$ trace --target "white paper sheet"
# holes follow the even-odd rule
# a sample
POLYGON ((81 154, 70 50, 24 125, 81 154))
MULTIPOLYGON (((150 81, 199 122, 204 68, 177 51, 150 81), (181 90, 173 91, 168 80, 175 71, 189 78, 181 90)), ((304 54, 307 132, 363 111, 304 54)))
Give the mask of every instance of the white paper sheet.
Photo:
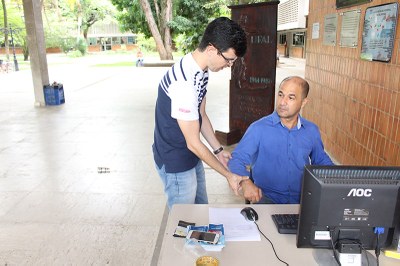
POLYGON ((209 223, 218 224, 223 224, 225 233, 225 241, 261 241, 260 234, 254 222, 246 221, 244 217, 240 212, 242 208, 220 208, 211 207, 209 210, 209 223))

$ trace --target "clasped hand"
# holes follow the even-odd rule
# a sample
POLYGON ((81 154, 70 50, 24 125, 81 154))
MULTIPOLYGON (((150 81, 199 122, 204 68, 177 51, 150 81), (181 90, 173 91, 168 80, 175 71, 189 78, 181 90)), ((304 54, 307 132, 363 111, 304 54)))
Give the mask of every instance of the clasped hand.
POLYGON ((240 186, 244 198, 252 203, 256 203, 256 202, 260 201, 260 200, 262 196, 262 190, 253 183, 252 180, 248 179, 246 179, 241 182, 241 188, 240 186))

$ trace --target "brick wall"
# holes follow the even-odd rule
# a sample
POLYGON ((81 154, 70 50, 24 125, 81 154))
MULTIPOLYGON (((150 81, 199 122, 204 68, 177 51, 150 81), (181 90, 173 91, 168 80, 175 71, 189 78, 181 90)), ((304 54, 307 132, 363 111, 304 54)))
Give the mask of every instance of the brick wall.
MULTIPOLYGON (((305 107, 302 114, 307 118, 319 125, 326 150, 341 164, 366 165, 400 165, 400 25, 399 14, 392 58, 389 63, 364 61, 360 59, 365 11, 367 7, 388 3, 397 2, 395 1, 374 0, 372 3, 336 10, 336 0, 310 0, 306 52, 306 69, 305 76, 311 87, 308 103, 305 107), (332 14, 361 8, 360 26, 358 48, 343 48, 339 46, 341 24, 342 18, 338 18, 336 46, 323 45, 323 31, 324 17, 328 14, 332 14), (319 39, 312 39, 312 24, 318 22, 320 26, 319 39)), ((400 4, 400 0, 396 0, 400 4)))

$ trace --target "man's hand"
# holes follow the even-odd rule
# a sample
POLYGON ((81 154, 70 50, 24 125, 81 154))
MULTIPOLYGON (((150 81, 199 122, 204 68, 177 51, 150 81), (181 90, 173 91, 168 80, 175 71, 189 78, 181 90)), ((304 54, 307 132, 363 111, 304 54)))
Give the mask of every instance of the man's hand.
POLYGON ((250 179, 248 179, 241 182, 241 187, 243 191, 243 195, 245 199, 253 203, 259 202, 262 196, 262 192, 261 189, 256 186, 250 179))
POLYGON ((227 178, 229 184, 231 188, 237 197, 239 194, 239 189, 240 191, 242 181, 243 181, 249 178, 248 176, 240 176, 233 173, 230 173, 232 174, 228 177, 227 178))
POLYGON ((223 151, 221 152, 216 155, 219 161, 223 164, 226 169, 228 169, 228 163, 229 161, 232 157, 230 152, 226 151, 223 151))

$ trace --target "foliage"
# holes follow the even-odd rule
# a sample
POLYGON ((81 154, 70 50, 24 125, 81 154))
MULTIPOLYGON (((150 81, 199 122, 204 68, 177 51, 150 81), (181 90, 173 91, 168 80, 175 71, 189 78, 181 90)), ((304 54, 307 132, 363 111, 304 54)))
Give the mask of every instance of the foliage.
POLYGON ((111 5, 110 1, 106 0, 80 0, 80 5, 75 5, 74 12, 76 16, 82 15, 82 24, 83 36, 87 39, 87 33, 89 29, 92 25, 98 21, 101 21, 108 17, 114 16, 115 11, 114 7, 111 5))
POLYGON ((87 42, 83 39, 82 38, 80 39, 76 42, 75 49, 81 52, 82 55, 85 55, 87 52, 87 42))
POLYGON ((82 57, 83 55, 79 50, 76 50, 72 51, 69 55, 69 56, 74 58, 78 57, 82 57))
POLYGON ((156 52, 156 48, 154 40, 152 37, 146 38, 144 34, 138 34, 137 37, 137 44, 141 49, 143 53, 148 52, 156 52))
POLYGON ((173 21, 169 25, 174 31, 172 32, 176 33, 175 38, 177 48, 181 50, 185 53, 192 51, 196 48, 200 41, 206 26, 210 21, 219 16, 223 15, 224 11, 221 5, 222 1, 206 1, 202 3, 191 0, 181 0, 177 5, 175 9, 175 15, 173 21))
MULTIPOLYGON (((173 19, 168 25, 171 29, 173 38, 177 48, 185 52, 188 52, 195 49, 200 41, 201 37, 206 26, 213 18, 220 16, 229 16, 230 12, 226 5, 229 0, 204 0, 200 1, 194 0, 173 0, 173 19)), ((146 38, 152 37, 143 12, 139 0, 111 0, 119 12, 117 18, 121 26, 122 30, 139 33, 143 33, 146 38)), ((149 1, 152 9, 153 15, 156 18, 154 1, 149 1)), ((156 0, 157 4, 161 5, 161 0, 156 0)))
MULTIPOLYGON (((14 5, 9 5, 11 6, 7 6, 7 11, 8 25, 10 29, 10 26, 13 30, 13 34, 14 44, 17 46, 22 46, 23 42, 26 37, 26 31, 23 19, 22 17, 23 11, 18 8, 18 6, 14 5)), ((3 8, 0 5, 0 21, 3 22, 4 20, 3 8)), ((0 37, 1 41, 0 42, 3 42, 4 38, 4 32, 0 30, 0 37)), ((0 27, 2 30, 4 26, 2 22, 0 27)), ((9 41, 10 39, 10 33, 9 35, 9 41)))
MULTIPOLYGON (((142 47, 144 51, 156 51, 155 45, 139 0, 41 0, 43 7, 43 16, 46 44, 47 47, 61 47, 63 51, 69 52, 72 46, 86 53, 86 47, 82 44, 76 44, 76 30, 80 21, 85 38, 90 27, 97 21, 107 20, 108 17, 117 18, 121 27, 121 31, 129 31, 144 34, 138 40, 138 44, 142 47), (74 42, 73 44, 68 41, 71 37, 74 42)), ((220 16, 230 16, 230 9, 226 6, 247 3, 263 2, 268 0, 173 0, 173 20, 169 22, 168 27, 170 27, 174 42, 173 46, 186 53, 195 49, 199 42, 206 26, 213 18, 220 16)), ((23 20, 22 0, 9 0, 7 1, 9 24, 22 29, 14 35, 14 42, 16 46, 22 46, 27 51, 25 26, 23 20)), ((157 23, 159 22, 155 9, 155 3, 160 7, 166 0, 148 0, 157 23)), ((3 21, 3 12, 0 12, 0 21, 3 21)), ((2 42, 4 34, 0 33, 0 43, 2 42)), ((158 27, 161 33, 160 25, 158 27)))
POLYGON ((60 45, 57 47, 60 47, 65 54, 66 54, 73 50, 75 46, 75 39, 73 38, 62 38, 64 39, 60 39, 60 45))
MULTIPOLYGON (((112 2, 119 12, 117 15, 117 19, 121 27, 122 31, 130 31, 136 33, 142 33, 148 38, 152 36, 147 24, 144 12, 142 10, 139 0, 110 0, 112 2)), ((152 1, 149 3, 154 11, 154 2, 152 1)), ((153 15, 155 16, 155 12, 153 15)))
POLYGON ((74 32, 72 28, 67 27, 61 23, 51 20, 53 21, 48 24, 44 25, 46 48, 59 47, 63 49, 63 45, 65 45, 65 39, 72 39, 72 40, 76 39, 73 32, 74 32))

